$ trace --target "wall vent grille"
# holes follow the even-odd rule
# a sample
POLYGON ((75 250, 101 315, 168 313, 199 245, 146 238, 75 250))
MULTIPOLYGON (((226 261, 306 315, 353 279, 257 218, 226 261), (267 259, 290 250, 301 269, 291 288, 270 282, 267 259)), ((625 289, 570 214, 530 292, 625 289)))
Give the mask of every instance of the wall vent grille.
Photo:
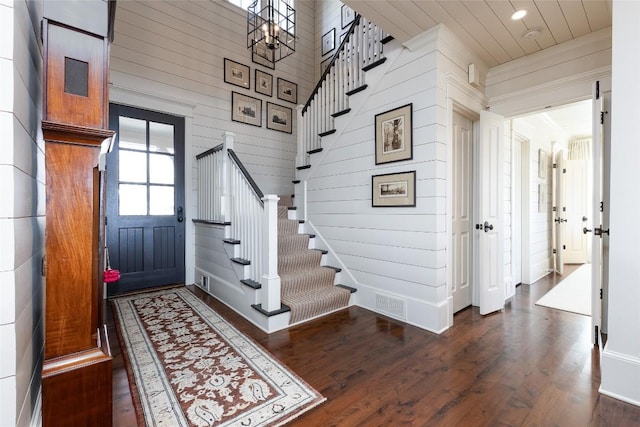
POLYGON ((376 302, 375 306, 377 311, 381 313, 389 315, 389 316, 405 320, 406 318, 406 300, 377 293, 376 294, 376 302))

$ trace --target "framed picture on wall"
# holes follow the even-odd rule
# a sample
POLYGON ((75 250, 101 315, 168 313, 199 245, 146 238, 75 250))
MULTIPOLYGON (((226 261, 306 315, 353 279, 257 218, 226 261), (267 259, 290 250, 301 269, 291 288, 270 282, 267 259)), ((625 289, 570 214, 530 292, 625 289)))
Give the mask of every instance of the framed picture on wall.
POLYGON ((241 94, 242 93, 232 92, 232 121, 239 122, 255 126, 261 127, 262 119, 262 100, 241 94))
POLYGON ((348 26, 355 18, 355 13, 353 9, 352 9, 348 6, 343 4, 341 8, 341 22, 342 28, 344 28, 348 26))
POLYGON ((256 92, 267 96, 272 96, 273 82, 273 76, 267 73, 256 68, 255 71, 255 80, 254 78, 255 90, 256 92))
POLYGON ((416 207, 416 196, 415 192, 416 180, 416 171, 376 175, 372 176, 372 207, 416 207))
POLYGON ((380 164, 412 159, 412 104, 409 104, 375 115, 375 163, 380 164))
POLYGON ((548 155, 546 151, 542 149, 538 149, 538 177, 544 179, 546 179, 547 175, 548 163, 548 155))
POLYGON ((250 88, 250 68, 247 66, 226 58, 224 60, 224 81, 228 83, 248 89, 250 88))
POLYGON ((297 84, 278 77, 277 82, 277 98, 283 100, 294 103, 297 103, 297 84))
POLYGON ((273 60, 273 55, 274 55, 273 51, 267 49, 263 46, 256 45, 252 51, 252 62, 264 66, 273 70, 275 69, 275 64, 273 60))
POLYGON ((266 126, 268 129, 275 130, 287 133, 292 133, 292 109, 288 107, 283 106, 269 102, 267 102, 267 119, 266 126))
POLYGON ((334 50, 335 48, 335 28, 333 28, 330 30, 322 36, 322 44, 321 55, 323 56, 328 53, 334 50))

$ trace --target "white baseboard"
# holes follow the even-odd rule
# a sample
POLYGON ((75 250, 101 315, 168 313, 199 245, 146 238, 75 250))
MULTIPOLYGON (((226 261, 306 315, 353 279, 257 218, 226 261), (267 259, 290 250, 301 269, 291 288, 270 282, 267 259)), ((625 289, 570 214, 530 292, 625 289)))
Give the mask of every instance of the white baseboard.
POLYGON ((611 397, 640 407, 640 358, 636 356, 632 356, 612 351, 605 346, 601 360, 601 384, 598 392, 611 397))

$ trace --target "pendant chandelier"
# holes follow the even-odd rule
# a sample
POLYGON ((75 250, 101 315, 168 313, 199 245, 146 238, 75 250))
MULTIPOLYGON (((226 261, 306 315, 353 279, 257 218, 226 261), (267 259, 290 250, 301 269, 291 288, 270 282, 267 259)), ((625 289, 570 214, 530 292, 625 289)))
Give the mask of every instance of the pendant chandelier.
POLYGON ((252 50, 252 55, 259 57, 262 61, 266 61, 271 68, 275 68, 275 63, 295 52, 295 10, 284 0, 256 0, 247 8, 247 47, 252 50))

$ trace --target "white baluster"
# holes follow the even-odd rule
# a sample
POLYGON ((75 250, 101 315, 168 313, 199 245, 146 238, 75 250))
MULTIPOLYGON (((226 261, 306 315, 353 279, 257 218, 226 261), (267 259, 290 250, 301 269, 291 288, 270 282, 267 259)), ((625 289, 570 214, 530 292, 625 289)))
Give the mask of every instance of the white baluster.
POLYGON ((298 127, 297 136, 297 154, 296 159, 295 166, 300 166, 304 165, 303 153, 306 153, 305 147, 306 125, 306 117, 302 116, 303 105, 297 105, 296 110, 298 127))

